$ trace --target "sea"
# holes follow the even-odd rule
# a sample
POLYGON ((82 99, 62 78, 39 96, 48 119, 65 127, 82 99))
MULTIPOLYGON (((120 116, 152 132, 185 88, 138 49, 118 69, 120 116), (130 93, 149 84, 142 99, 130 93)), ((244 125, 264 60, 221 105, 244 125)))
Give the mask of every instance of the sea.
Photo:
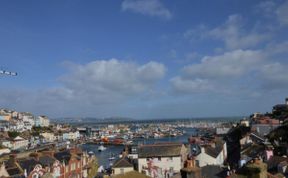
MULTIPOLYGON (((99 166, 101 165, 107 168, 113 164, 119 157, 120 153, 124 150, 124 146, 106 146, 107 149, 101 152, 98 152, 98 146, 100 145, 94 144, 85 144, 81 146, 84 151, 90 152, 92 151, 96 156, 99 166), (115 155, 116 159, 111 161, 108 159, 113 155, 115 155)), ((164 142, 169 142, 188 143, 188 138, 191 136, 196 134, 196 129, 194 128, 182 128, 185 132, 183 135, 174 137, 151 138, 143 139, 145 138, 134 139, 133 142, 137 144, 150 144, 164 142)))

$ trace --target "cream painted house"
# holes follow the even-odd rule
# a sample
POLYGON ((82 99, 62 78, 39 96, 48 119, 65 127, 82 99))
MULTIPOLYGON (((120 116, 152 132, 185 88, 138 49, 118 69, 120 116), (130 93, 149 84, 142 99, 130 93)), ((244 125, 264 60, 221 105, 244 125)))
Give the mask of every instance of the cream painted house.
POLYGON ((46 142, 53 142, 57 139, 56 138, 54 134, 55 133, 43 132, 45 133, 40 133, 41 136, 43 136, 46 142))
POLYGON ((174 175, 175 173, 179 173, 180 171, 184 166, 184 162, 186 161, 187 155, 187 149, 183 144, 175 143, 158 143, 160 144, 144 145, 143 145, 138 148, 138 171, 152 177, 165 177, 174 175))
POLYGON ((134 170, 133 164, 131 163, 130 162, 128 158, 124 157, 125 158, 121 158, 114 163, 112 167, 113 171, 113 174, 116 175, 120 174, 124 174, 128 172, 130 172, 134 170))

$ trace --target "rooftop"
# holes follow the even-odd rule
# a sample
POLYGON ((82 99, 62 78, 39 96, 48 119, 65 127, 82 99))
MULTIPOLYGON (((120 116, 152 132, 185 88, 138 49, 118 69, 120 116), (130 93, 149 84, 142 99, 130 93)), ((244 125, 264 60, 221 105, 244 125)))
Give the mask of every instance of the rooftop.
POLYGON ((138 150, 138 156, 139 158, 156 157, 163 157, 178 156, 180 155, 182 147, 182 144, 178 143, 161 143, 163 144, 157 143, 159 144, 144 145, 140 146, 138 150))

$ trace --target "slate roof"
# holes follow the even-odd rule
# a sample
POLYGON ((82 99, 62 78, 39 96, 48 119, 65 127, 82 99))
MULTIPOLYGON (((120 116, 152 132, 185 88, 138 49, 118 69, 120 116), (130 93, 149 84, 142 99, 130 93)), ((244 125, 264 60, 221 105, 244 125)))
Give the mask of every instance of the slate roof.
POLYGON ((54 154, 54 157, 62 163, 63 162, 65 162, 66 165, 70 160, 71 159, 71 155, 70 152, 65 150, 65 151, 58 152, 54 154))
POLYGON ((157 157, 166 157, 175 156, 179 156, 181 151, 182 145, 183 144, 179 144, 175 143, 176 144, 159 144, 143 145, 139 147, 138 152, 138 157, 140 158, 157 157))
POLYGON ((46 155, 45 156, 41 156, 39 157, 39 161, 41 164, 41 165, 45 166, 49 166, 53 165, 53 164, 56 160, 56 159, 50 156, 46 155))
POLYGON ((113 166, 113 168, 118 168, 129 167, 133 167, 133 166, 129 161, 127 158, 121 158, 117 160, 116 161, 113 166))
POLYGON ((14 167, 10 168, 6 168, 7 171, 10 176, 13 177, 19 175, 23 174, 22 173, 21 170, 17 167, 14 167))
POLYGON ((278 164, 282 163, 280 162, 288 161, 288 158, 286 158, 279 156, 272 156, 267 162, 268 171, 273 172, 275 172, 276 171, 277 173, 277 168, 278 164))
POLYGON ((214 158, 218 158, 216 157, 221 153, 222 149, 222 147, 216 147, 214 148, 210 146, 206 146, 208 147, 205 147, 205 153, 209 155, 214 158))
POLYGON ((32 170, 33 172, 33 170, 37 164, 39 164, 41 163, 33 158, 26 158, 28 159, 23 159, 18 161, 19 164, 22 169, 24 170, 26 169, 28 176, 32 170))
POLYGON ((201 173, 202 177, 213 178, 220 178, 224 177, 223 178, 227 176, 227 175, 226 171, 221 168, 220 166, 214 165, 208 165, 201 168, 201 173))

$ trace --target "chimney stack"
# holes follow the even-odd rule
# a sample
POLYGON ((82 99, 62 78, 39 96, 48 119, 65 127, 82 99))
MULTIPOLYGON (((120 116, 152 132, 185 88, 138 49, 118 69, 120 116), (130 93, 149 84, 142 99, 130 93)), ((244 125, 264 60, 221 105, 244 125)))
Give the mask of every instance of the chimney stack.
POLYGON ((43 155, 49 156, 53 157, 54 155, 54 151, 52 150, 48 150, 50 151, 44 151, 40 152, 44 154, 43 155))
POLYGON ((39 159, 39 154, 35 152, 33 153, 32 153, 28 156, 35 159, 38 161, 39 159))

